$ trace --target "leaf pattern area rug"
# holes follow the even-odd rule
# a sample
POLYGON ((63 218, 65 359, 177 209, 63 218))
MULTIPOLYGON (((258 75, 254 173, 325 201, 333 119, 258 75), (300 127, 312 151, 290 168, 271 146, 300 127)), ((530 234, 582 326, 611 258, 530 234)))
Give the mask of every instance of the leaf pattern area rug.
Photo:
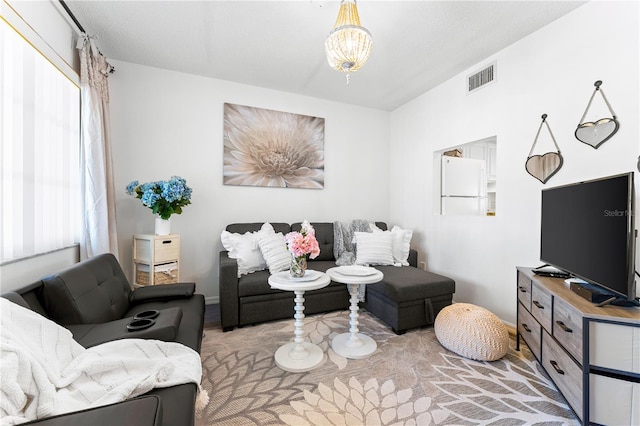
POLYGON ((274 353, 280 346, 293 340, 293 319, 239 328, 224 334, 220 328, 206 328, 202 348, 203 386, 210 394, 210 403, 197 415, 196 425, 420 425, 580 425, 579 421, 523 342, 517 352, 513 337, 507 355, 499 361, 485 362, 469 360, 443 348, 436 339, 433 327, 419 328, 398 336, 368 312, 360 310, 359 330, 376 340, 378 348, 369 358, 356 360, 341 357, 331 350, 330 341, 336 335, 349 331, 349 310, 308 316, 304 319, 306 338, 324 349, 325 359, 320 366, 308 372, 292 373, 281 370, 274 362, 274 353))

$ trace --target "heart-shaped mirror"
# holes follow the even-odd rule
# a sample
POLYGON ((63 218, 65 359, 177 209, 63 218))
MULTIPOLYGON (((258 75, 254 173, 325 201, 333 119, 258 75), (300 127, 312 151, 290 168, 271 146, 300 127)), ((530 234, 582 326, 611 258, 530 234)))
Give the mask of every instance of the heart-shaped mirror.
POLYGON ((594 122, 588 122, 579 124, 575 132, 575 137, 582 142, 596 149, 615 134, 619 128, 619 122, 614 118, 604 118, 594 122))
POLYGON ((575 137, 580 141, 596 149, 615 134, 619 128, 619 123, 614 112, 605 95, 603 90, 601 89, 602 81, 599 80, 594 83, 595 88, 575 132, 575 137), (584 122, 596 93, 600 93, 611 114, 612 118, 603 118, 593 122, 584 122))
POLYGON ((525 164, 526 171, 532 176, 534 177, 544 184, 559 171, 563 164, 563 156, 558 152, 548 152, 543 155, 537 155, 529 156, 525 164))
POLYGON ((559 171, 563 164, 563 159, 558 145, 547 121, 547 114, 543 114, 541 117, 542 119, 535 138, 525 164, 525 168, 528 173, 544 184, 559 171), (542 155, 532 155, 541 132, 543 126, 545 124, 552 141, 558 152, 548 152, 542 155))

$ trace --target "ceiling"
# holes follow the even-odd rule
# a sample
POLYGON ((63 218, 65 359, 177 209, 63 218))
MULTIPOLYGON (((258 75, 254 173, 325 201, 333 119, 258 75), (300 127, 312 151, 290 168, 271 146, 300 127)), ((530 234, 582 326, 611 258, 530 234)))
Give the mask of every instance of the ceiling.
POLYGON ((582 5, 584 1, 400 1, 361 0, 358 5, 361 24, 371 32, 373 39, 372 55, 366 65, 351 76, 348 87, 345 75, 330 68, 324 54, 324 40, 334 24, 339 6, 339 1, 302 0, 292 1, 126 1, 66 0, 67 5, 88 33, 97 36, 97 45, 108 58, 320 98, 391 111, 470 67, 487 65, 479 62, 582 5))

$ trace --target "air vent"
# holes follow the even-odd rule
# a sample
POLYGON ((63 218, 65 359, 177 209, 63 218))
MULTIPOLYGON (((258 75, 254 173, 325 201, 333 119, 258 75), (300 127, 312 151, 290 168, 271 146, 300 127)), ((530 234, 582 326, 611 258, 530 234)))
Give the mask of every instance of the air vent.
POLYGON ((495 62, 483 69, 467 77, 467 93, 470 93, 495 81, 496 77, 496 64, 495 62))

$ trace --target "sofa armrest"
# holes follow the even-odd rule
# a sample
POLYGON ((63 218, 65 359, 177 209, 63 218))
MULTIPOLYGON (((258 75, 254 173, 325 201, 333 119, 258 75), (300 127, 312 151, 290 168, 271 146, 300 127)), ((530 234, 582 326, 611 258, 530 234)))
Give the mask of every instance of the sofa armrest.
POLYGON ((153 319, 154 323, 150 327, 132 331, 127 330, 127 326, 134 321, 134 317, 129 317, 118 320, 105 323, 95 324, 87 324, 67 325, 66 327, 72 332, 74 340, 86 348, 119 339, 127 338, 150 339, 165 341, 175 341, 181 322, 183 315, 181 307, 172 307, 170 308, 160 309, 157 317, 153 319))
POLYGON ((124 426, 162 426, 162 408, 161 399, 157 396, 149 395, 151 396, 143 396, 123 401, 118 403, 50 417, 26 423, 23 425, 54 426, 85 426, 89 425, 96 426, 111 426, 115 425, 124 426))
POLYGON ((239 324, 239 303, 238 280, 238 267, 237 260, 233 259, 228 256, 228 251, 221 251, 219 255, 219 296, 221 316, 221 320, 223 331, 229 331, 239 324))
POLYGON ((192 296, 195 292, 195 283, 177 283, 175 284, 171 284, 141 287, 135 289, 130 296, 130 302, 133 306, 138 303, 144 302, 152 300, 167 299, 184 298, 192 296))
POLYGON ((410 249, 408 258, 407 260, 410 266, 417 267, 418 265, 418 255, 416 250, 414 249, 410 249))

